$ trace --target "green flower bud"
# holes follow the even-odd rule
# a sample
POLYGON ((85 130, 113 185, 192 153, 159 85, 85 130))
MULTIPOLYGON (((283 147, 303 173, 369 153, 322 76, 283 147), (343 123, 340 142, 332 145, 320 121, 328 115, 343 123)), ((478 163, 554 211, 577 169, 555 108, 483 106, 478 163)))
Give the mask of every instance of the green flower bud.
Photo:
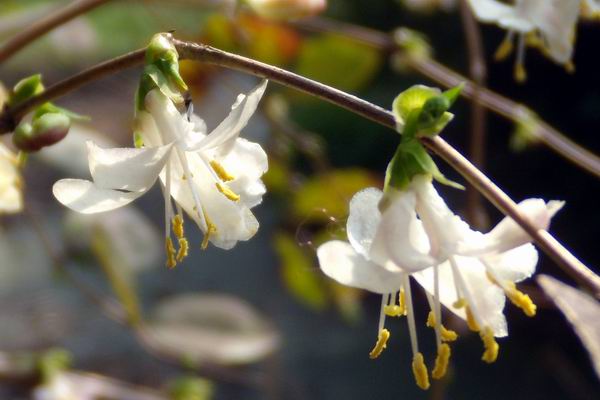
POLYGON ((28 152, 33 152, 38 151, 44 147, 50 146, 62 140, 68 133, 71 123, 71 119, 67 116, 60 113, 46 113, 35 119, 31 124, 27 123, 22 123, 18 126, 13 135, 13 142, 18 149, 28 152))
POLYGON ((147 48, 145 59, 147 65, 155 65, 164 75, 168 79, 172 85, 176 86, 180 90, 187 91, 187 86, 183 80, 179 72, 179 66, 178 61, 179 57, 175 46, 171 43, 172 35, 169 33, 161 33, 153 36, 151 41, 147 48))
POLYGON ((46 383, 51 381, 57 374, 69 368, 72 363, 72 356, 68 351, 61 349, 50 349, 41 355, 38 360, 38 368, 42 377, 42 381, 46 383))
POLYGON ((9 97, 7 101, 8 106, 13 106, 26 100, 34 96, 43 92, 44 88, 42 81, 41 74, 36 74, 29 77, 23 79, 17 83, 14 87, 12 92, 9 97))

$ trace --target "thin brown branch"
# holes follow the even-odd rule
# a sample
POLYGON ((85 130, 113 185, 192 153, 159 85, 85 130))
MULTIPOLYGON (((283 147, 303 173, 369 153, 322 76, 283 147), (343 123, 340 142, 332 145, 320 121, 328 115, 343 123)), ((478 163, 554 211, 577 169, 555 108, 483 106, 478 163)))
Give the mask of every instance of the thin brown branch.
MULTIPOLYGON (((469 144, 469 158, 472 163, 481 170, 484 170, 486 154, 486 110, 480 100, 482 89, 486 86, 487 73, 484 55, 484 48, 479 27, 466 0, 460 0, 460 15, 467 45, 467 51, 469 62, 469 73, 472 80, 476 84, 471 102, 471 118, 469 144)), ((477 228, 485 228, 488 224, 486 213, 482 201, 482 197, 473 186, 468 186, 466 191, 467 217, 468 221, 477 228)))
POLYGON ((77 0, 31 25, 16 35, 6 41, 0 48, 0 64, 7 59, 32 42, 51 30, 69 21, 74 18, 108 2, 109 0, 77 0))
MULTIPOLYGON (((486 88, 480 88, 472 81, 430 58, 415 58, 406 53, 409 67, 440 85, 450 88, 462 83, 466 83, 461 95, 474 101, 475 94, 479 94, 478 102, 488 109, 516 123, 522 122, 524 117, 531 111, 523 105, 486 88)), ((549 124, 539 118, 536 131, 532 132, 536 140, 573 164, 585 170, 596 177, 600 178, 600 157, 587 149, 574 142, 549 124)), ((301 29, 314 32, 330 32, 348 36, 377 48, 386 53, 398 50, 393 38, 387 33, 346 23, 317 17, 309 20, 296 23, 295 26, 301 29)))
MULTIPOLYGON (((395 122, 392 112, 350 94, 277 67, 227 52, 205 45, 173 40, 182 59, 196 60, 229 68, 271 80, 322 99, 394 130, 395 122)), ((539 230, 518 209, 516 203, 468 160, 440 137, 422 139, 423 143, 447 162, 504 214, 514 219, 533 239, 540 248, 549 256, 568 274, 580 284, 592 292, 595 296, 600 297, 600 278, 574 256, 551 235, 546 230, 539 230)), ((96 78, 89 70, 77 75, 77 85, 70 86, 69 80, 63 81, 58 89, 54 86, 48 88, 46 92, 30 100, 31 104, 35 104, 39 97, 44 97, 44 101, 49 100, 96 78)), ((141 52, 130 53, 131 60, 127 63, 122 63, 122 57, 116 61, 125 68, 142 62, 141 52)), ((106 61, 101 69, 91 68, 105 75, 107 71, 115 71, 110 65, 112 61, 106 61)), ((26 108, 21 107, 21 112, 27 112, 26 108)), ((10 113, 10 109, 4 111, 10 113)))

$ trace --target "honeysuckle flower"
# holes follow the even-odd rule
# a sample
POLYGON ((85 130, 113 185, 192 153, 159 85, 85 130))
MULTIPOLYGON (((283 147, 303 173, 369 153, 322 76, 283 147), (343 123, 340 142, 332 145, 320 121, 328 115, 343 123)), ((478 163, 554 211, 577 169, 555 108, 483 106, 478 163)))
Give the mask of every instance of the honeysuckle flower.
POLYGON ((0 213, 16 213, 22 210, 23 205, 22 192, 22 180, 18 166, 18 161, 16 155, 0 142, 0 213))
POLYGON ((526 77, 524 62, 526 45, 540 48, 547 56, 559 64, 563 65, 569 70, 573 70, 572 59, 575 26, 580 10, 580 0, 515 0, 514 4, 510 5, 497 0, 469 0, 473 12, 481 22, 494 23, 509 31, 496 54, 496 59, 502 59, 509 55, 512 50, 514 37, 518 35, 517 54, 515 69, 515 76, 518 81, 524 81, 526 77))
MULTIPOLYGON (((382 352, 391 333, 384 328, 385 317, 407 315, 413 355, 413 369, 418 387, 425 389, 429 386, 429 379, 423 356, 419 351, 409 280, 411 276, 425 289, 431 311, 426 325, 435 329, 438 352, 432 374, 433 378, 441 378, 445 373, 450 355, 449 342, 457 338, 456 333, 445 328, 442 323, 441 304, 466 321, 471 329, 480 333, 486 349, 481 359, 491 363, 497 358, 498 346, 494 338, 508 335, 503 311, 506 296, 530 316, 535 315, 535 306, 528 296, 517 290, 514 283, 530 277, 539 257, 528 236, 512 219, 506 218, 487 234, 474 231, 448 208, 433 186, 430 177, 418 174, 406 191, 395 191, 384 197, 379 189, 370 188, 357 193, 351 201, 347 230, 349 242, 331 241, 320 246, 317 252, 321 269, 330 277, 343 284, 383 294, 377 342, 370 355, 373 359, 382 352)), ((561 202, 545 202, 539 199, 528 199, 519 204, 519 209, 540 229, 547 228, 551 218, 562 206, 561 202)))
POLYGON ((292 19, 314 15, 324 11, 327 6, 327 0, 246 0, 247 3, 255 13, 265 18, 279 20, 283 20, 292 19))
POLYGON ((222 249, 231 249, 238 241, 249 240, 256 232, 259 225, 250 209, 261 202, 265 187, 260 179, 268 167, 266 154, 260 145, 239 137, 240 132, 254 113, 267 85, 266 79, 249 93, 239 95, 229 114, 212 132, 208 133, 204 121, 191 113, 181 114, 170 99, 158 89, 151 90, 145 97, 145 109, 138 112, 136 128, 145 147, 103 149, 88 141, 88 160, 93 181, 66 178, 54 184, 53 193, 59 201, 75 211, 88 214, 108 211, 128 204, 144 194, 160 179, 165 201, 165 231, 168 266, 172 268, 187 255, 189 245, 183 233, 183 211, 204 231, 203 249, 211 242, 222 249), (176 250, 171 237, 171 223, 180 248, 176 250))

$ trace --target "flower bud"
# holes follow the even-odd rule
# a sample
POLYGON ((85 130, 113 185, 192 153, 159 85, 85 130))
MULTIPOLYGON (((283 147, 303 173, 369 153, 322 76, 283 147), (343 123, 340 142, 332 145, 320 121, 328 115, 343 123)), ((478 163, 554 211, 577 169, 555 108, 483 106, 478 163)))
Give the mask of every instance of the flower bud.
POLYGON ((62 140, 67 134, 71 125, 71 121, 69 117, 63 114, 57 113, 47 113, 34 120, 31 124, 27 123, 21 123, 16 129, 13 135, 13 142, 17 148, 27 152, 36 152, 43 148, 54 144, 62 140))
POLYGON ((247 2, 254 12, 260 16, 269 19, 282 20, 293 19, 308 16, 315 15, 325 10, 327 4, 327 0, 247 0, 247 2))
POLYGON ((166 78, 180 90, 187 90, 187 86, 183 80, 179 72, 179 66, 178 62, 179 56, 175 47, 171 41, 172 35, 169 33, 161 33, 153 36, 151 41, 147 48, 145 57, 146 65, 154 65, 163 73, 166 78))
POLYGON ((26 100, 40 93, 44 90, 40 74, 36 74, 29 77, 23 79, 16 84, 13 89, 11 93, 7 102, 8 106, 13 106, 26 100))

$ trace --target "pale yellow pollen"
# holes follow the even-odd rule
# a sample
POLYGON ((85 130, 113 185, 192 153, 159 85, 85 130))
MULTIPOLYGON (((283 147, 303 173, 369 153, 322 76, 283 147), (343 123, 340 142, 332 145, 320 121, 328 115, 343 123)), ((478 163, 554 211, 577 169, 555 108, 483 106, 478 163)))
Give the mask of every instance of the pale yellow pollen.
POLYGON ((432 371, 432 377, 435 379, 440 379, 445 376, 449 362, 451 354, 451 350, 449 345, 443 342, 438 348, 437 356, 435 361, 435 365, 432 371))
POLYGON ((211 236, 212 235, 217 232, 217 226, 212 223, 203 207, 202 209, 203 214, 207 227, 207 229, 204 235, 203 240, 201 246, 202 250, 205 250, 208 246, 209 240, 211 236))
POLYGON ((516 81, 520 83, 526 82, 527 78, 527 74, 525 68, 523 64, 519 62, 515 64, 514 75, 516 81))
POLYGON ((493 331, 488 326, 482 331, 480 332, 480 336, 483 342, 485 350, 482 356, 482 360, 488 363, 492 363, 496 361, 498 354, 499 350, 499 346, 494 337, 493 331))
POLYGON ((387 316, 394 317, 398 317, 404 315, 402 312, 401 307, 398 305, 388 305, 384 306, 384 311, 387 316))
POLYGON ((414 355, 412 363, 412 368, 416 383, 418 387, 426 391, 430 386, 428 372, 426 365, 425 366, 424 359, 422 353, 419 352, 414 355))
POLYGON ((184 222, 183 217, 179 214, 177 214, 172 220, 172 228, 174 233, 178 239, 183 239, 184 237, 184 222))
POLYGON ((216 186, 219 191, 226 197, 230 200, 235 202, 239 201, 240 197, 239 195, 234 192, 229 188, 225 185, 219 182, 216 182, 216 186))
POLYGON ((453 303, 453 307, 458 309, 462 308, 466 306, 466 300, 463 298, 461 298, 459 299, 453 303))
MULTIPOLYGON (((455 331, 447 329, 443 324, 440 324, 440 332, 441 340, 448 342, 457 341, 458 335, 455 331)), ((426 325, 431 328, 435 328, 436 324, 436 319, 433 311, 430 311, 428 315, 427 321, 426 325)))
POLYGON ((472 312, 470 307, 467 305, 465 305, 466 321, 468 326, 471 331, 475 332, 479 332, 480 328, 475 319, 472 312))
POLYGON ((175 267, 177 263, 176 260, 176 251, 174 247, 173 243, 170 237, 167 237, 166 240, 165 245, 167 257, 166 266, 171 269, 175 267))
POLYGON ((390 332, 386 329, 383 329, 379 332, 377 341, 373 349, 369 354, 370 359, 375 359, 380 356, 380 355, 386 347, 387 343, 388 340, 390 336, 390 332))
POLYGON ((187 239, 185 238, 180 238, 179 241, 179 248, 176 257, 177 262, 181 262, 184 258, 188 256, 189 244, 187 239))
POLYGON ((507 296, 514 305, 522 309, 525 314, 529 317, 532 317, 536 315, 537 306, 533 302, 529 296, 518 290, 513 282, 508 282, 505 292, 507 296))
POLYGON ((235 177, 227 172, 223 166, 222 164, 215 160, 211 160, 213 161, 210 161, 210 165, 219 178, 225 182, 227 182, 235 179, 235 177))
POLYGON ((497 49, 494 55, 494 59, 497 61, 501 61, 505 59, 509 56, 513 49, 513 42, 512 38, 506 37, 502 42, 497 49))

